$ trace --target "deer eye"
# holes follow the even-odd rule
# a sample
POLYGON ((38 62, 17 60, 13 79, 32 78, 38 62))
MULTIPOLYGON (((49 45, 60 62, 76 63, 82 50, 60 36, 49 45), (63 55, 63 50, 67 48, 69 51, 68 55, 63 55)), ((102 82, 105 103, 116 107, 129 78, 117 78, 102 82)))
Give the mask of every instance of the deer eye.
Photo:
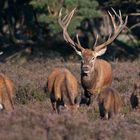
POLYGON ((92 63, 94 61, 95 57, 91 57, 93 58, 88 62, 92 63))
POLYGON ((96 57, 92 57, 91 61, 93 61, 95 58, 96 57))

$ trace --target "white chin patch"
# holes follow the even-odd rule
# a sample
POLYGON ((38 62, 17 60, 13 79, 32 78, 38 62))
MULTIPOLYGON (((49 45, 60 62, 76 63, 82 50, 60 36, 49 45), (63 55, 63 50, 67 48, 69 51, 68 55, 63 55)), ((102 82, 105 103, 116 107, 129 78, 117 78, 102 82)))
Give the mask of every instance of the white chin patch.
POLYGON ((4 109, 3 108, 3 105, 1 103, 0 105, 0 110, 4 109))
POLYGON ((88 71, 84 71, 85 74, 88 74, 90 72, 88 71))

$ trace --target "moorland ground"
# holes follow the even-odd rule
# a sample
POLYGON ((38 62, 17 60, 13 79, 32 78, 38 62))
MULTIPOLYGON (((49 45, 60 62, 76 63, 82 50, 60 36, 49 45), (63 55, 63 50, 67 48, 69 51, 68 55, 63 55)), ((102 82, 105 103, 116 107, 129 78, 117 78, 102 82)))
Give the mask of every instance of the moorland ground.
POLYGON ((56 67, 63 67, 67 68, 75 75, 78 80, 79 86, 79 95, 83 92, 80 82, 80 61, 74 62, 65 61, 61 56, 57 57, 43 58, 31 60, 27 62, 22 64, 14 63, 9 62, 1 63, 0 71, 5 74, 12 79, 15 85, 15 109, 12 113, 5 112, 1 112, 0 117, 0 140, 73 140, 89 140, 98 139, 111 140, 109 139, 118 140, 131 140, 133 139, 138 140, 140 136, 140 110, 131 110, 130 99, 131 94, 133 91, 133 86, 134 82, 139 82, 139 76, 140 70, 139 68, 140 64, 140 60, 120 62, 118 61, 110 62, 112 66, 113 72, 113 80, 112 87, 116 88, 119 92, 125 99, 125 105, 123 109, 124 117, 118 117, 108 120, 102 120, 100 119, 98 110, 93 110, 92 106, 87 107, 85 106, 80 107, 77 111, 72 112, 68 111, 62 111, 60 115, 53 112, 51 106, 48 93, 43 91, 46 85, 47 79, 48 74, 56 67))

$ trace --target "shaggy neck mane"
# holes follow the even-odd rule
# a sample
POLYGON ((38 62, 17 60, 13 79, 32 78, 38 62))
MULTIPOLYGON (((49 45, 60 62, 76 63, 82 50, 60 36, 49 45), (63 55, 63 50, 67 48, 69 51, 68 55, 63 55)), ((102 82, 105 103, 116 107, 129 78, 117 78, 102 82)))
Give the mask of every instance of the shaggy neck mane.
POLYGON ((96 83, 97 79, 98 75, 97 77, 98 73, 98 72, 96 68, 95 67, 94 71, 93 71, 90 73, 86 75, 83 73, 81 73, 81 81, 84 88, 89 89, 95 88, 97 81, 96 83))

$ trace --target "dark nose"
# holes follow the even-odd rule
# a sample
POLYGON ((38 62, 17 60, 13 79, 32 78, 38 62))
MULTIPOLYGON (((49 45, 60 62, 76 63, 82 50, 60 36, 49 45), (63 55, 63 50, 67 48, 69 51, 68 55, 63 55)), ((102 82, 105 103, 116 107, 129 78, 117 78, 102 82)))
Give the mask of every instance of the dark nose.
POLYGON ((89 66, 87 65, 83 65, 83 68, 82 66, 83 71, 89 71, 89 66))

